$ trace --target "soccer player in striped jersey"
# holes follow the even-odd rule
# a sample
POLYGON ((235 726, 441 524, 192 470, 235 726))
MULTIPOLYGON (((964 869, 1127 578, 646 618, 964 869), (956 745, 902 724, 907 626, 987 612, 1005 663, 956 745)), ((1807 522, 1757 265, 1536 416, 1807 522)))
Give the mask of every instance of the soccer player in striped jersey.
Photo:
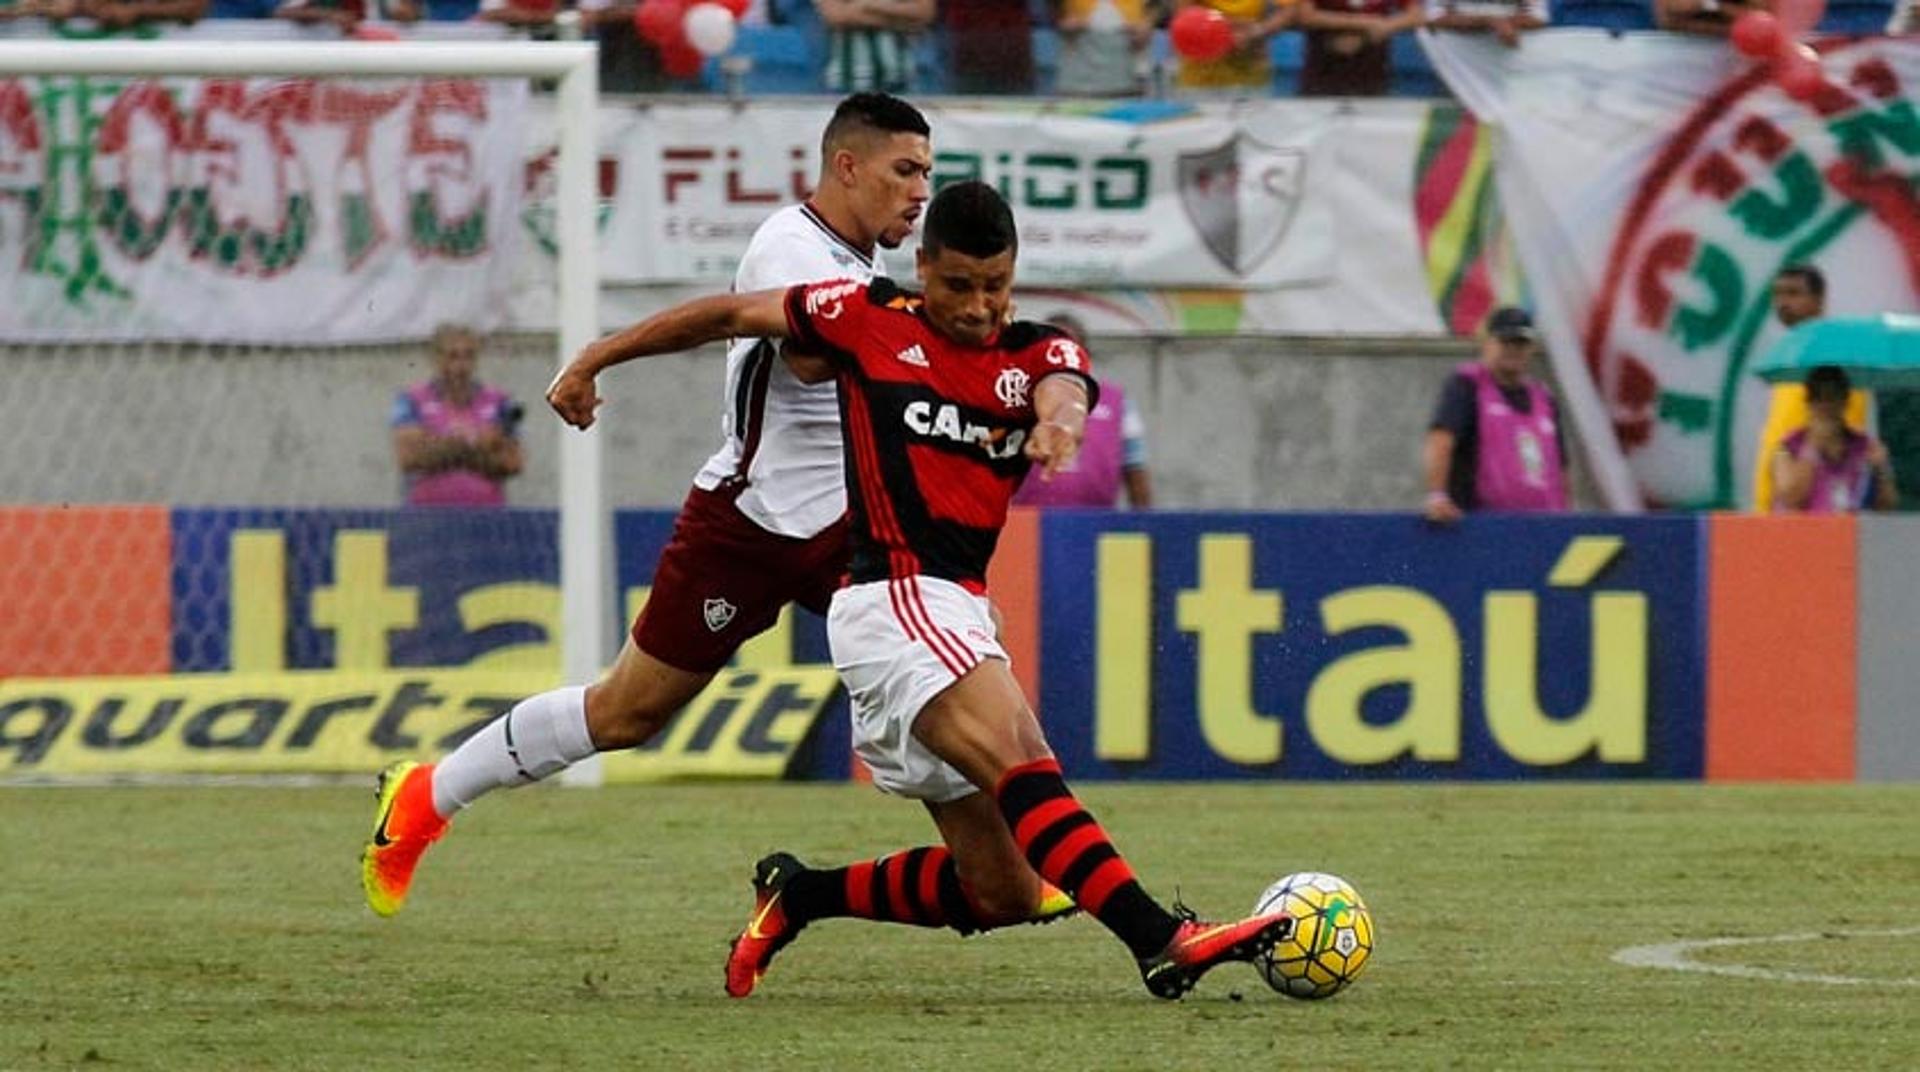
POLYGON ((1100 825, 1073 796, 996 638, 985 593, 985 572, 1015 490, 1034 463, 1050 476, 1073 458, 1097 389, 1085 350, 1056 328, 1008 321, 1017 241, 1011 210, 989 185, 964 181, 941 190, 929 210, 916 268, 925 296, 906 293, 882 279, 837 281, 701 299, 674 307, 589 348, 552 384, 548 401, 570 425, 588 427, 600 402, 595 378, 610 366, 731 336, 785 337, 833 361, 838 374, 853 549, 849 583, 834 595, 827 622, 834 661, 851 696, 854 746, 882 789, 926 803, 946 846, 917 849, 835 870, 812 869, 781 852, 756 865, 754 913, 730 950, 726 989, 736 998, 750 994, 777 952, 816 919, 850 917, 971 930, 1021 919, 1049 883, 1064 890, 1127 945, 1150 993, 1176 999, 1219 962, 1254 959, 1292 931, 1292 920, 1282 912, 1229 923, 1203 923, 1177 905, 1171 912, 1148 894, 1100 825), (983 875, 1004 900, 978 896, 983 875))

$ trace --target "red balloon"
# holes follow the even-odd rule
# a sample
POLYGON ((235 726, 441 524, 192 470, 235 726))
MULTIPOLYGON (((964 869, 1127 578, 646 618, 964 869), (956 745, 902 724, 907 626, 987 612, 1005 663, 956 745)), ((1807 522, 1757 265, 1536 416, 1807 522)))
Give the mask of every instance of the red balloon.
POLYGON ((1809 101, 1819 94, 1826 84, 1824 70, 1819 62, 1805 45, 1800 45, 1784 54, 1779 61, 1775 74, 1775 79, 1785 93, 1796 100, 1809 101))
POLYGON ((745 18, 751 0, 710 0, 721 5, 731 12, 737 20, 745 18))
POLYGON ((1819 23, 1825 11, 1826 0, 1775 0, 1774 9, 1782 29, 1787 37, 1796 39, 1804 35, 1819 23))
POLYGON ((1730 35, 1735 48, 1743 55, 1757 59, 1773 55, 1780 50, 1787 39, 1778 20, 1773 14, 1763 11, 1749 11, 1740 15, 1732 25, 1730 35))
POLYGON ((682 79, 693 79, 698 77, 704 69, 707 58, 683 40, 664 43, 660 49, 663 70, 671 77, 682 79))
POLYGON ((672 43, 685 44, 684 32, 682 28, 685 10, 685 0, 645 0, 635 11, 633 16, 636 32, 643 39, 663 48, 672 43))
POLYGON ((1234 46, 1233 26, 1222 13, 1211 8, 1200 6, 1191 6, 1178 11, 1169 24, 1169 37, 1173 49, 1185 59, 1204 62, 1221 59, 1231 52, 1234 46))

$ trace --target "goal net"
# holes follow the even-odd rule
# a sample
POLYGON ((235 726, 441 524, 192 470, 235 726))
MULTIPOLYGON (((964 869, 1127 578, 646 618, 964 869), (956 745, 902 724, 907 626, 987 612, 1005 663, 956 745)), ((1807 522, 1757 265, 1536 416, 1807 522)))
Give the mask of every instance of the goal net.
POLYGON ((0 41, 0 421, 0 758, 0 774, 194 769, 196 748, 215 770, 364 769, 383 747, 435 751, 531 683, 590 679, 611 658, 620 618, 597 433, 576 434, 535 413, 553 370, 596 334, 593 176, 594 46, 574 43, 285 43, 0 41), (473 329, 479 341, 475 377, 506 395, 487 420, 518 427, 524 472, 506 482, 508 509, 405 510, 392 424, 418 421, 438 397, 407 390, 434 378, 444 355, 433 334, 442 323, 473 329), (555 247, 545 325, 530 331, 506 314, 522 282, 510 264, 527 172, 529 97, 551 93, 558 152, 544 169, 543 239, 555 247), (415 672, 433 666, 462 666, 458 676, 415 672))

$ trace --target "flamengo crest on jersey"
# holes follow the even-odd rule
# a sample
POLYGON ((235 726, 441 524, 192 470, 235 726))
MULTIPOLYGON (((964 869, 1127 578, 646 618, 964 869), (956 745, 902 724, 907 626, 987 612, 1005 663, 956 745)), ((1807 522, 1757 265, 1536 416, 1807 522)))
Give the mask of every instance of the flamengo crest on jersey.
POLYGON ((1028 402, 1028 393, 1031 377, 1022 369, 1010 367, 1002 370, 994 385, 996 395, 1004 405, 1015 408, 1026 406, 1028 402))
MULTIPOLYGON (((743 474, 747 484, 735 502, 738 509, 762 528, 782 535, 805 539, 817 534, 843 515, 846 507, 838 394, 832 379, 814 385, 800 382, 780 358, 775 343, 757 339, 734 340, 728 352, 722 423, 724 442, 695 477, 694 484, 709 491, 743 474)), ((744 292, 832 280, 850 280, 842 297, 884 270, 876 254, 871 260, 837 236, 804 204, 775 211, 755 232, 735 274, 734 291, 744 292)))
POLYGON ((922 574, 979 588, 1013 493, 1031 465, 1023 452, 1037 418, 1033 406, 1034 389, 1047 376, 1070 374, 1086 387, 1089 408, 1098 402, 1085 351, 1054 328, 1028 323, 1011 324, 986 346, 967 346, 938 334, 921 312, 920 300, 882 278, 862 287, 839 281, 790 289, 786 307, 792 335, 810 351, 828 354, 839 364, 853 545, 852 578, 855 583, 922 574))

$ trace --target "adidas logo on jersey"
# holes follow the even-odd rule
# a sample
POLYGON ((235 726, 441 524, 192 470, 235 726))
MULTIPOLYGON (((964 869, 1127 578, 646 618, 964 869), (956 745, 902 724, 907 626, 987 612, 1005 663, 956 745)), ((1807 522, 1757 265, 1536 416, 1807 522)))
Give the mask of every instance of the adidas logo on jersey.
POLYGON ((919 344, 915 343, 897 353, 895 358, 902 363, 923 368, 930 368, 929 361, 923 349, 919 344))
POLYGON ((995 428, 962 421, 958 407, 950 403, 935 407, 930 401, 916 401, 908 404, 903 411, 903 419, 909 429, 923 437, 943 439, 957 443, 980 446, 989 459, 1002 460, 1017 457, 1023 448, 1026 436, 1025 429, 995 428))

